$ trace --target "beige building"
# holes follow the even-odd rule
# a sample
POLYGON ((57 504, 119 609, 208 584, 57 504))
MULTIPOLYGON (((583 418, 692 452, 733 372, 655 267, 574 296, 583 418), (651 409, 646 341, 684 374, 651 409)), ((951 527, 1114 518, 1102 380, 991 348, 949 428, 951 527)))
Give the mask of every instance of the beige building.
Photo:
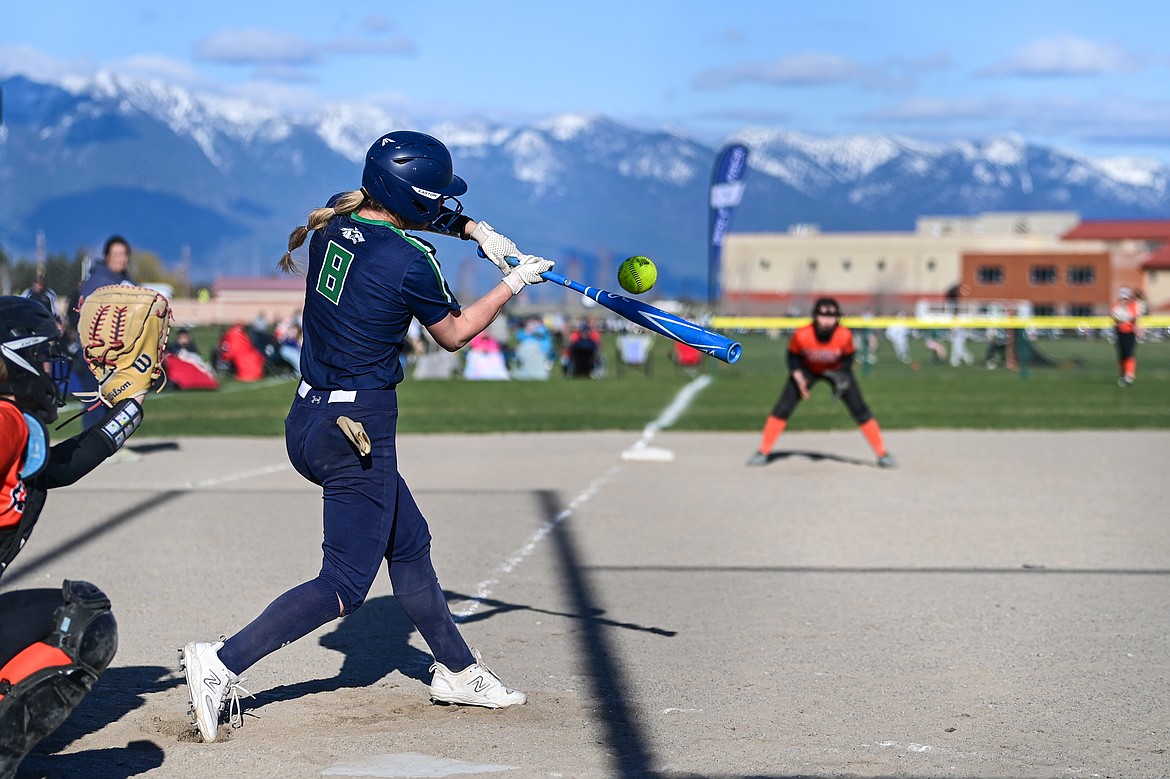
POLYGON ((1143 265, 1144 282, 1143 287, 1149 310, 1153 313, 1170 313, 1170 243, 1156 250, 1143 265))
POLYGON ((215 282, 213 294, 205 299, 172 299, 171 304, 176 323, 189 326, 215 324, 228 325, 238 322, 250 323, 260 317, 271 323, 300 314, 305 298, 305 279, 298 275, 273 277, 223 277, 215 282))
POLYGON ((823 233, 814 225, 794 225, 785 233, 733 233, 726 235, 722 258, 721 284, 723 295, 720 311, 725 315, 769 316, 804 316, 815 298, 826 294, 838 298, 846 309, 887 315, 913 311, 915 302, 923 298, 942 298, 958 290, 963 278, 964 254, 1099 254, 1107 249, 1103 241, 1062 242, 1062 236, 1079 224, 1080 218, 1076 212, 1003 212, 972 216, 935 216, 919 218, 914 232, 823 233))

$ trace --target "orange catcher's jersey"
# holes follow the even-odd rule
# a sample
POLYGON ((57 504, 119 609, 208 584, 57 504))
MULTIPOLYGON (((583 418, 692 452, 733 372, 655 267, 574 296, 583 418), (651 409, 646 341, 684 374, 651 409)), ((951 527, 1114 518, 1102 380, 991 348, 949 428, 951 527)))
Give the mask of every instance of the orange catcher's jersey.
POLYGON ((853 335, 849 329, 839 325, 826 343, 818 341, 815 334, 814 326, 810 323, 798 329, 791 337, 788 348, 789 354, 799 356, 802 369, 814 375, 821 375, 828 370, 835 370, 842 367, 846 359, 854 353, 853 335))
POLYGON ((19 474, 23 455, 28 443, 28 424, 17 406, 8 402, 0 402, 0 478, 3 478, 3 484, 0 488, 0 530, 16 526, 20 521, 25 507, 26 491, 24 483, 19 474))

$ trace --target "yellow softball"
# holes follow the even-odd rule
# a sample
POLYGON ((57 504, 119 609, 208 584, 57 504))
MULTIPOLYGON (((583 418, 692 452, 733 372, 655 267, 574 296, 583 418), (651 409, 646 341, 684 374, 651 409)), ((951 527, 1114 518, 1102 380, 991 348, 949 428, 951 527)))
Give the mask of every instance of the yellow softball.
POLYGON ((618 280, 621 287, 628 292, 635 294, 641 294, 651 289, 657 281, 657 270, 653 261, 644 256, 632 256, 622 261, 618 269, 618 280))

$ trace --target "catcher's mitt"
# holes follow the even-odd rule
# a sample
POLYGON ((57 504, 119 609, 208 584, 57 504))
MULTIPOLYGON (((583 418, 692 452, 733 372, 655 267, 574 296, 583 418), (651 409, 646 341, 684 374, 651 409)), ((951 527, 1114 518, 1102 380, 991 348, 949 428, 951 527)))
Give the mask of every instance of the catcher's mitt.
POLYGON ((99 288, 85 298, 81 306, 78 328, 84 359, 99 385, 98 393, 87 400, 99 399, 106 405, 112 407, 120 401, 141 395, 150 389, 153 379, 162 377, 161 389, 165 382, 162 361, 172 317, 168 299, 153 289, 124 285, 112 285, 99 288))

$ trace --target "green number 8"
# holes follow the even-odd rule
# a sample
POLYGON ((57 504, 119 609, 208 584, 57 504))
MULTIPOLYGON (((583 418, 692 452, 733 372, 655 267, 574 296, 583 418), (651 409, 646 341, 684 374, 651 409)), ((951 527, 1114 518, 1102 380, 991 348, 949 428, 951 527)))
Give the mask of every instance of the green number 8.
POLYGON ((355 254, 330 240, 317 283, 316 290, 335 305, 339 303, 347 274, 355 254))

